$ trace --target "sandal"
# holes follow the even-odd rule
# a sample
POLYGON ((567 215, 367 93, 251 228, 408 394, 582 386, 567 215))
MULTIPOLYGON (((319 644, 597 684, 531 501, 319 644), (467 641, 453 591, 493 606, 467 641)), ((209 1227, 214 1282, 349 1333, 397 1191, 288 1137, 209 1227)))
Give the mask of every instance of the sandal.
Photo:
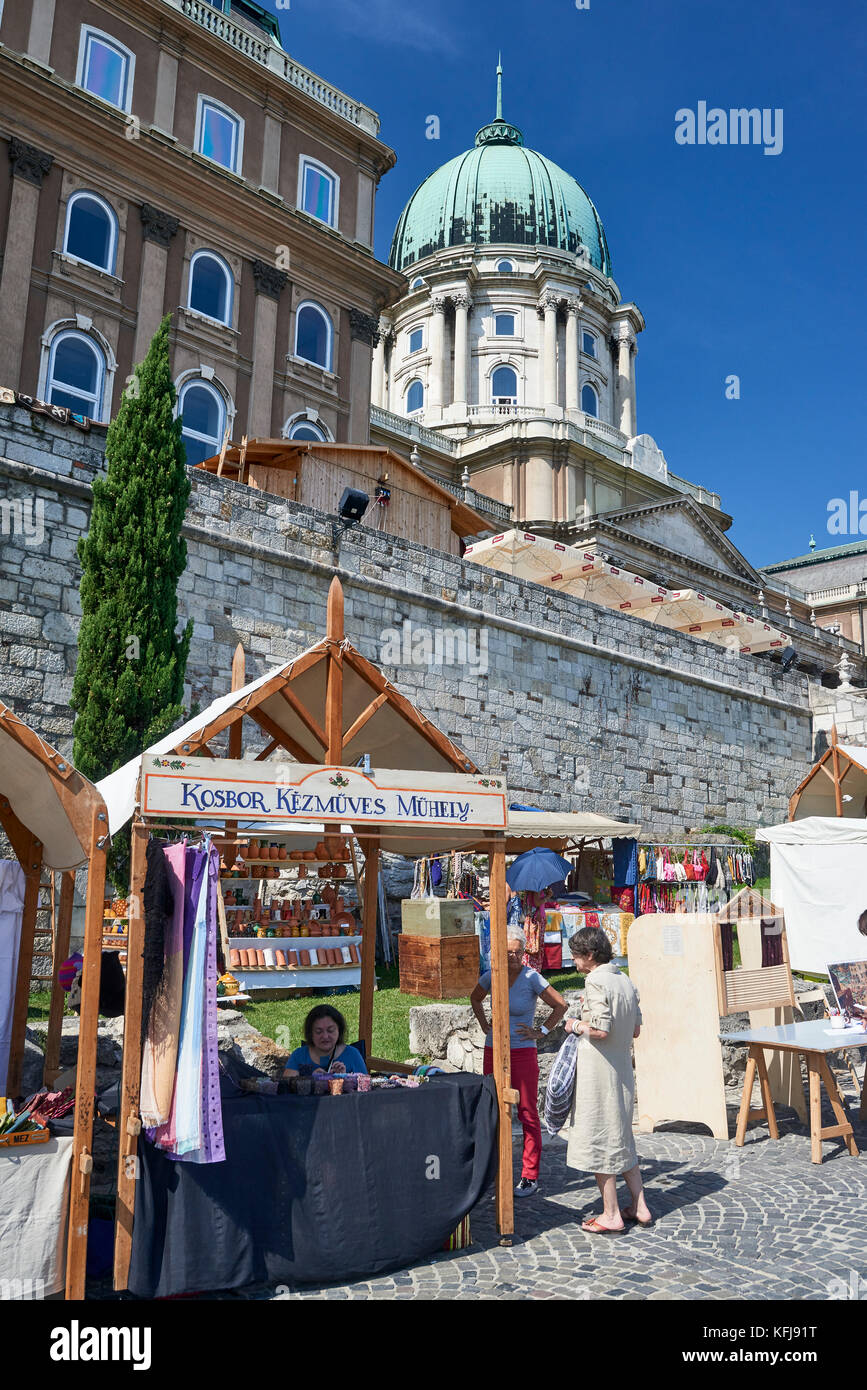
POLYGON ((590 1220, 582 1223, 581 1229, 588 1233, 610 1235, 621 1234, 625 1233, 624 1228, 609 1228, 601 1225, 596 1218, 591 1218, 590 1220))
POLYGON ((653 1225, 653 1220, 652 1216, 649 1220, 641 1220, 636 1216, 634 1205, 621 1209, 621 1216, 627 1221, 635 1222, 639 1226, 646 1228, 653 1225))

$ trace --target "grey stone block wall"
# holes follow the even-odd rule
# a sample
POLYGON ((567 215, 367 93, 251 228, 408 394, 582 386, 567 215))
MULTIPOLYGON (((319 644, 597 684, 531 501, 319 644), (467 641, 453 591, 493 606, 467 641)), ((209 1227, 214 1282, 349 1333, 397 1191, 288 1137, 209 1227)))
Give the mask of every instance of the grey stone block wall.
MULTIPOLYGON (((788 795, 811 763, 811 714, 806 678, 754 658, 728 657, 722 649, 534 584, 526 584, 392 536, 359 527, 341 541, 339 571, 345 588, 347 637, 485 770, 505 773, 513 800, 555 809, 589 809, 641 821, 649 829, 671 832, 718 822, 745 825, 785 817, 788 795), (427 639, 446 642, 450 631, 461 661, 437 665, 411 659, 427 639)), ((80 614, 76 542, 88 525, 92 479, 103 465, 103 434, 84 435, 12 406, 0 408, 0 504, 9 503, 0 514, 0 697, 68 754, 73 720, 68 707, 80 614), (29 506, 18 524, 11 505, 29 506)), ((229 687, 232 654, 239 640, 246 649, 248 679, 302 651, 324 632, 327 588, 333 573, 331 517, 196 471, 186 522, 188 566, 179 590, 180 620, 195 623, 187 675, 189 697, 202 707, 229 687)))

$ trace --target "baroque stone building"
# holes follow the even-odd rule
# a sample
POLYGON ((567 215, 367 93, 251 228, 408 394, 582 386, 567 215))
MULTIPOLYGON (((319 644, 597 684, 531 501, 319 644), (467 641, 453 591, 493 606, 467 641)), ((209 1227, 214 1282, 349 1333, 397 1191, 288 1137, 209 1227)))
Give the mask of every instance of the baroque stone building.
POLYGON ((0 177, 0 387, 12 388, 102 422, 112 418, 134 364, 142 359, 163 313, 173 313, 173 365, 190 462, 216 452, 225 433, 367 442, 371 350, 379 310, 401 280, 372 256, 375 194, 379 179, 394 163, 393 151, 380 141, 378 115, 301 65, 282 48, 276 19, 250 0, 17 0, 0 6, 0 129, 11 177, 0 177))
POLYGON ((496 117, 477 132, 473 147, 449 160, 423 180, 399 217, 389 261, 403 276, 403 290, 381 316, 372 369, 371 438, 403 454, 456 490, 500 532, 514 526, 593 549, 649 581, 675 589, 697 588, 713 600, 784 630, 802 668, 831 682, 844 650, 864 670, 855 642, 820 629, 800 588, 754 567, 725 534, 733 523, 717 492, 673 473, 655 440, 639 432, 635 372, 638 339, 646 324, 638 305, 624 298, 612 274, 612 260, 600 213, 575 177, 526 144, 521 130, 502 115, 502 69, 498 65, 496 117))

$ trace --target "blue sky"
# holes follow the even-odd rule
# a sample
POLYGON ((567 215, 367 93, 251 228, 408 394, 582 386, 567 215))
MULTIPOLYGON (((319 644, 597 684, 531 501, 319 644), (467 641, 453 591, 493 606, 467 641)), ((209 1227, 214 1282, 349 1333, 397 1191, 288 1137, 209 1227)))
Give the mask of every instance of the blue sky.
POLYGON ((504 115, 522 128, 526 142, 572 172, 593 199, 606 227, 616 282, 647 318, 637 357, 638 428, 655 436, 674 472, 715 489, 736 521, 729 535, 755 565, 806 552, 811 531, 820 547, 841 542, 827 533, 828 501, 858 488, 867 497, 864 333, 865 193, 864 73, 867 68, 867 17, 856 0, 718 0, 593 0, 580 11, 573 1, 459 0, 291 0, 290 10, 265 0, 280 18, 284 44, 294 57, 381 113, 383 138, 397 151, 398 164, 379 186, 376 253, 386 259, 394 225, 409 195, 430 171, 473 143, 475 130, 494 115, 496 50, 504 52, 504 115), (675 111, 709 107, 783 108, 783 151, 766 156, 760 146, 685 146, 675 143, 675 111), (425 139, 426 116, 440 116, 440 141, 425 139), (726 377, 740 378, 740 400, 725 399, 726 377))

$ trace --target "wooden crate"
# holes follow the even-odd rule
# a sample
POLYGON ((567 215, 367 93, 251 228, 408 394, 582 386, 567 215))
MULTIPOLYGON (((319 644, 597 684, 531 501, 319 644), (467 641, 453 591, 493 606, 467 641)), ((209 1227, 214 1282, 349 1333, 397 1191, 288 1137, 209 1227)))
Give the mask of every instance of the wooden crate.
POLYGON ((403 900, 401 904, 402 928, 403 933, 427 937, 445 937, 474 933, 474 906, 470 900, 457 899, 424 898, 403 900))
POLYGON ((459 998, 468 996, 478 982, 480 968, 478 939, 475 934, 447 937, 427 937, 401 934, 398 938, 401 992, 433 999, 459 998))

